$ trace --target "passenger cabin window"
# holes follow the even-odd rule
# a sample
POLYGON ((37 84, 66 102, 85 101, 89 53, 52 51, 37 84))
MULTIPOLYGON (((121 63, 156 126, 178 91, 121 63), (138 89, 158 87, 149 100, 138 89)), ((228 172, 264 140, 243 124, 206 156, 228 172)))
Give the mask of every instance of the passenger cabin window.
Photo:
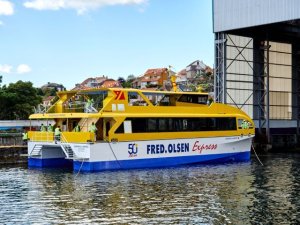
MULTIPOLYGON (((204 131, 220 131, 237 130, 236 118, 232 117, 222 117, 220 118, 127 118, 126 121, 131 121, 132 133, 141 133, 162 132, 181 132, 204 131)), ((124 133, 123 123, 116 131, 116 133, 124 133)))
POLYGON ((167 106, 171 105, 170 96, 168 95, 166 95, 160 100, 159 105, 162 106, 167 106))
POLYGON ((148 104, 139 94, 138 92, 128 92, 128 102, 130 106, 147 106, 148 104))
POLYGON ((159 93, 147 92, 143 92, 143 95, 154 105, 159 105, 159 102, 163 99, 164 95, 165 94, 159 93))
POLYGON ((65 104, 65 112, 92 112, 90 113, 97 112, 103 108, 103 103, 104 99, 108 96, 108 92, 106 91, 97 90, 95 91, 85 91, 79 92, 74 96, 66 101, 65 104))
POLYGON ((197 104, 207 104, 208 98, 208 96, 206 95, 197 95, 185 94, 181 96, 178 100, 178 102, 194 103, 197 104))

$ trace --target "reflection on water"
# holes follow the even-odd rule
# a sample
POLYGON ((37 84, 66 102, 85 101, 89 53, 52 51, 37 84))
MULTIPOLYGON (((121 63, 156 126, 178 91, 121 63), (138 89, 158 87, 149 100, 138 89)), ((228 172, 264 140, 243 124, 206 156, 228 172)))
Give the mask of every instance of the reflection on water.
POLYGON ((170 168, 168 169, 133 170, 84 174, 77 175, 71 171, 57 170, 33 170, 18 166, 0 168, 0 200, 1 204, 0 213, 1 223, 36 224, 61 224, 65 223, 76 224, 204 224, 300 224, 300 198, 299 194, 300 174, 300 155, 277 155, 260 156, 265 166, 260 165, 255 158, 249 163, 170 168))

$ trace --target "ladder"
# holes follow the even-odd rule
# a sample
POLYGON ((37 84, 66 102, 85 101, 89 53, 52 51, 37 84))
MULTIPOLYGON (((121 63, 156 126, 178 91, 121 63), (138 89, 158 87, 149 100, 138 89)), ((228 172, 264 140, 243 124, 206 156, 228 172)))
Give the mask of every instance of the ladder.
POLYGON ((35 145, 30 154, 30 156, 41 156, 41 151, 43 147, 42 145, 35 145))
POLYGON ((72 147, 68 144, 61 144, 62 149, 66 156, 65 158, 68 159, 73 159, 75 158, 75 154, 73 150, 72 151, 72 147))

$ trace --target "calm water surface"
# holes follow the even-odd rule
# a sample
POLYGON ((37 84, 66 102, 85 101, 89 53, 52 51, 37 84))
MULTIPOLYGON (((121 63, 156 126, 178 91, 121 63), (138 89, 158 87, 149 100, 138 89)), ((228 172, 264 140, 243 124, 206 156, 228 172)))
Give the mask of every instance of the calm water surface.
POLYGON ((244 224, 300 224, 300 154, 286 155, 282 154, 260 156, 264 166, 260 165, 255 157, 248 163, 169 168, 168 169, 134 170, 80 174, 62 170, 37 170, 29 169, 25 166, 0 167, 0 218, 2 224, 244 224))

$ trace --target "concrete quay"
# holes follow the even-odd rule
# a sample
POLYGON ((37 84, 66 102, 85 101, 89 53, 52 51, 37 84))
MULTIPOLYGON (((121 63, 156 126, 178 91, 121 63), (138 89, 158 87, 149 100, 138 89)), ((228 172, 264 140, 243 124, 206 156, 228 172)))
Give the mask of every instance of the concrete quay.
POLYGON ((0 165, 9 164, 14 164, 27 163, 27 146, 21 145, 15 145, 11 146, 0 146, 0 165))

